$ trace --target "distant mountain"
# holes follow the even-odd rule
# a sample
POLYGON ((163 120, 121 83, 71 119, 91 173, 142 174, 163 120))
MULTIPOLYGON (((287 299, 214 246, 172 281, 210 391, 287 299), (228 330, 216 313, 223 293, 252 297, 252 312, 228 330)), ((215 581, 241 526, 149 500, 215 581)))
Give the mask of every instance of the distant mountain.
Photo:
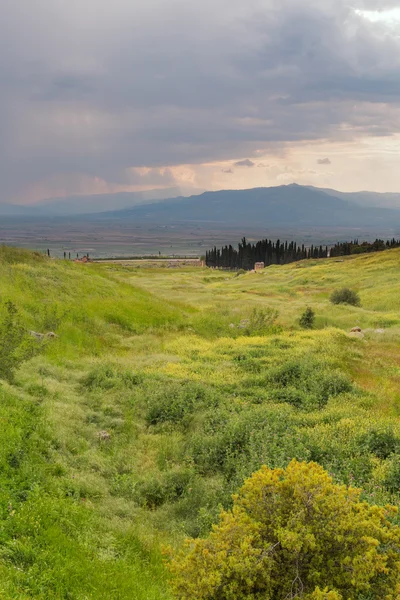
POLYGON ((334 189, 326 188, 316 188, 312 186, 308 186, 309 188, 327 193, 329 195, 334 196, 365 207, 367 206, 381 208, 389 208, 400 209, 400 193, 382 193, 366 191, 354 192, 342 192, 334 189))
MULTIPOLYGON (((131 207, 157 200, 161 200, 183 194, 184 191, 176 187, 159 189, 136 192, 126 192, 111 194, 102 194, 73 196, 62 198, 48 199, 38 202, 35 206, 43 212, 45 210, 49 216, 61 216, 78 215, 90 213, 100 213, 106 211, 125 209, 127 207, 131 207)), ((199 189, 199 194, 203 191, 199 189)))
POLYGON ((12 205, 14 204, 0 203, 0 217, 22 217, 39 216, 42 214, 40 210, 36 209, 35 207, 23 205, 12 205))
POLYGON ((99 215, 86 216, 91 219, 108 219, 162 224, 187 223, 217 224, 231 226, 276 226, 297 227, 301 226, 330 227, 348 227, 352 228, 363 227, 400 227, 400 211, 386 208, 363 207, 318 189, 292 184, 293 185, 242 190, 228 190, 209 192, 187 198, 179 197, 158 202, 134 207, 118 211, 105 212, 99 215))

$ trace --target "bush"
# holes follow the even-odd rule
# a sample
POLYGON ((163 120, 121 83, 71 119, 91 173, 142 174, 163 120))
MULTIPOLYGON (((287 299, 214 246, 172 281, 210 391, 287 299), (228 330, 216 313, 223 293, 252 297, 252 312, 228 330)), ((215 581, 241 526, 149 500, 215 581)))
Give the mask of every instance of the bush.
POLYGON ((380 431, 373 429, 360 438, 360 443, 361 447, 381 459, 386 459, 391 455, 397 452, 400 446, 399 440, 391 429, 382 430, 380 431))
POLYGON ((287 402, 295 406, 312 409, 317 407, 321 408, 326 405, 330 397, 338 396, 339 394, 352 391, 353 387, 349 378, 344 374, 339 371, 333 370, 326 364, 316 361, 305 359, 300 360, 293 360, 272 369, 267 376, 267 384, 272 384, 280 388, 280 390, 273 389, 270 396, 282 402, 287 402), (285 388, 288 391, 284 393, 285 388))
POLYGON ((334 290, 330 298, 331 303, 336 305, 341 304, 348 304, 354 306, 360 306, 360 298, 357 292, 348 288, 341 288, 343 289, 334 290))
POLYGON ((214 406, 218 405, 219 399, 213 390, 208 388, 202 384, 188 381, 175 382, 165 381, 156 381, 154 386, 150 387, 147 393, 147 409, 145 418, 148 425, 156 425, 162 423, 179 423, 185 417, 193 412, 200 407, 214 406))
POLYGON ((133 497, 136 502, 142 506, 154 509, 162 505, 167 502, 175 502, 184 495, 190 486, 194 474, 191 470, 185 469, 178 469, 167 472, 156 477, 142 480, 137 483, 134 488, 133 497))
POLYGON ((118 387, 124 387, 132 388, 140 384, 142 381, 142 376, 129 371, 123 372, 119 372, 111 365, 104 364, 97 366, 81 379, 81 383, 84 387, 92 391, 95 390, 109 390, 118 387))
POLYGON ((277 319, 279 314, 277 310, 267 307, 268 308, 260 309, 254 308, 251 313, 248 322, 244 328, 244 333, 250 336, 265 335, 269 333, 274 333, 278 331, 276 324, 277 319))
POLYGON ((389 520, 397 512, 395 507, 372 507, 360 500, 360 490, 334 484, 322 467, 314 463, 300 463, 294 460, 285 469, 272 470, 265 466, 248 480, 234 499, 233 510, 221 512, 220 521, 207 538, 188 541, 188 548, 177 554, 169 563, 172 579, 172 588, 179 600, 207 600, 214 598, 229 600, 244 598, 248 600, 288 598, 302 598, 306 600, 352 598, 390 598, 400 585, 400 574, 398 568, 398 555, 400 551, 400 528, 389 520))
POLYGON ((304 329, 312 329, 314 325, 315 319, 315 312, 313 311, 311 307, 307 307, 306 309, 301 316, 299 322, 300 326, 304 329))
POLYGON ((396 455, 388 460, 386 475, 383 482, 385 487, 392 493, 397 493, 400 489, 400 457, 396 455))

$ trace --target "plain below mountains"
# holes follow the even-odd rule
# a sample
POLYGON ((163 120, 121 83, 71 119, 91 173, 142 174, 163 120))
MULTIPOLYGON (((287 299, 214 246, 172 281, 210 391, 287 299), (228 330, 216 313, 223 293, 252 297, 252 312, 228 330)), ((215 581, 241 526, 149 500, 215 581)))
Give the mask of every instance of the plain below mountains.
POLYGON ((227 190, 204 193, 186 198, 179 197, 116 211, 111 211, 84 216, 88 219, 96 219, 164 225, 182 224, 187 223, 203 225, 237 226, 245 226, 325 227, 374 228, 378 229, 385 228, 400 230, 400 209, 363 206, 356 202, 333 195, 333 191, 326 192, 319 189, 292 184, 285 186, 239 190, 227 190))

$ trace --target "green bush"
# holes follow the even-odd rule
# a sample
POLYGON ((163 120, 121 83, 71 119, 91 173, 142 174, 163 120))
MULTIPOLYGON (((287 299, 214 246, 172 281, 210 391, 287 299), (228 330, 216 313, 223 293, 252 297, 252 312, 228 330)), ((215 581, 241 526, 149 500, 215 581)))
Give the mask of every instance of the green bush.
POLYGON ((383 482, 386 489, 393 493, 399 492, 400 488, 400 458, 398 455, 394 455, 393 457, 388 460, 387 471, 383 482))
POLYGON ((139 505, 152 509, 156 508, 167 502, 174 502, 183 496, 189 488, 194 475, 193 470, 182 468, 177 469, 161 474, 157 477, 152 477, 140 480, 134 487, 133 498, 139 505))
POLYGON ((290 403, 298 407, 311 408, 322 407, 326 405, 330 397, 334 397, 340 394, 352 391, 353 387, 349 378, 344 374, 339 371, 334 370, 327 365, 319 362, 307 359, 299 359, 290 361, 272 369, 268 374, 265 382, 274 386, 271 396, 279 401, 290 403), (283 389, 289 389, 287 393, 283 393, 283 389), (274 388, 279 386, 280 392, 274 388))
POLYGON ((300 463, 294 460, 285 469, 273 470, 265 466, 248 479, 234 499, 233 509, 221 512, 219 522, 207 538, 189 541, 170 563, 173 593, 181 600, 207 600, 212 599, 225 600, 244 599, 248 600, 301 598, 313 600, 361 599, 364 592, 372 599, 393 598, 392 592, 399 589, 400 581, 398 558, 400 550, 400 529, 393 521, 398 508, 388 505, 384 507, 371 506, 361 500, 359 490, 335 484, 330 476, 316 463, 300 463))
POLYGON ((142 382, 142 376, 131 371, 119 372, 113 365, 103 364, 95 367, 86 375, 82 378, 81 382, 82 386, 92 391, 97 389, 100 390, 109 390, 117 387, 124 386, 130 388, 137 386, 142 382))
POLYGON ((146 410, 145 419, 148 425, 156 425, 162 423, 172 423, 177 424, 181 422, 183 418, 193 413, 195 409, 210 406, 216 406, 219 402, 219 398, 215 391, 199 383, 188 381, 170 381, 164 380, 156 381, 146 390, 146 410))
POLYGON ((265 308, 254 308, 250 314, 250 317, 243 329, 246 335, 253 336, 264 335, 277 332, 278 328, 276 322, 279 315, 278 311, 272 308, 269 307, 265 308))
POLYGON ((361 447, 381 459, 386 459, 390 456, 398 451, 400 446, 400 441, 394 433, 392 429, 380 430, 372 429, 361 437, 360 442, 361 447))
POLYGON ((307 307, 306 309, 301 316, 299 322, 300 326, 304 329, 312 329, 314 325, 315 321, 315 313, 311 307, 307 307))
POLYGON ((360 306, 361 302, 360 303, 360 298, 357 292, 348 288, 338 289, 333 291, 330 298, 331 303, 336 305, 341 304, 346 304, 354 306, 360 306))
POLYGON ((283 388, 278 388, 271 391, 270 396, 274 401, 286 403, 290 404, 298 408, 307 405, 307 397, 305 392, 295 387, 287 386, 283 388))

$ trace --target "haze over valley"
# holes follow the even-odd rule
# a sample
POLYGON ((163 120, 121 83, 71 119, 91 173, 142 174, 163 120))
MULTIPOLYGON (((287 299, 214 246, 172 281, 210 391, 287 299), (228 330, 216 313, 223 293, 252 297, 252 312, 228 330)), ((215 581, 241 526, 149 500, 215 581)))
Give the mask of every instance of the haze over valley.
POLYGON ((163 197, 175 192, 175 189, 149 192, 145 194, 122 193, 117 195, 90 196, 49 201, 30 207, 4 206, 0 228, 0 238, 3 242, 44 251, 50 249, 54 256, 62 256, 65 251, 75 253, 89 252, 93 257, 126 256, 149 253, 202 255, 208 247, 221 243, 235 244, 244 235, 254 240, 264 237, 295 239, 300 243, 319 243, 330 244, 360 236, 367 240, 373 239, 377 236, 385 239, 400 236, 400 208, 391 208, 397 196, 382 194, 362 192, 353 194, 294 185, 242 190, 225 190, 213 192, 198 192, 196 196, 163 197), (386 202, 390 207, 382 207, 386 202))

